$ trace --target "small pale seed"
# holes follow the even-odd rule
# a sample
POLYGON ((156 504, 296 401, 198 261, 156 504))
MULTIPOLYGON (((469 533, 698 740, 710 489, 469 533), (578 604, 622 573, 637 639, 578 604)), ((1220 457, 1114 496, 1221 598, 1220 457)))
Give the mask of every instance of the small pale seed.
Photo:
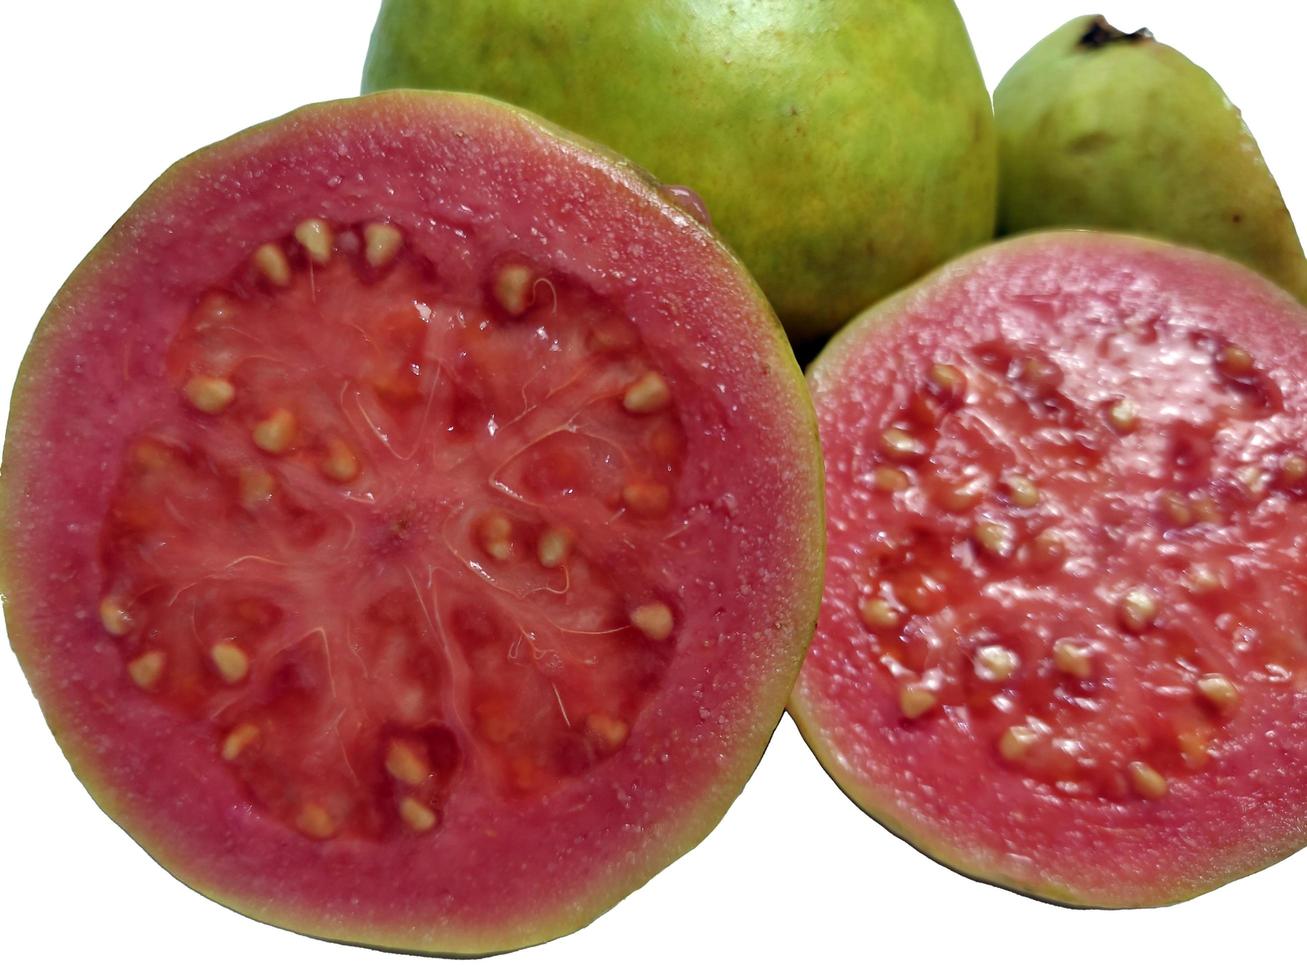
POLYGON ((1244 488, 1247 495, 1254 500, 1258 500, 1264 497, 1270 481, 1269 477, 1264 470, 1256 466, 1245 466, 1236 471, 1236 476, 1244 488))
POLYGON ((155 686, 162 675, 166 662, 166 655, 161 650, 150 650, 136 657, 129 662, 127 667, 130 678, 138 686, 144 689, 151 689, 155 686))
POLYGON ((654 602, 641 605, 630 612, 630 622, 640 632, 650 639, 656 641, 666 640, 672 633, 674 626, 674 619, 672 611, 664 602, 654 602))
POLYGON ((309 803, 302 806, 296 818, 296 825, 301 832, 310 837, 321 840, 331 837, 336 831, 336 823, 328 811, 320 805, 315 803, 309 803))
POLYGON ((1052 529, 1046 529, 1038 534, 1031 543, 1031 558, 1037 564, 1046 567, 1061 565, 1066 559, 1069 550, 1063 537, 1058 531, 1052 529))
POLYGON ((586 720, 586 730, 604 747, 611 751, 620 747, 626 740, 629 734, 629 726, 622 720, 603 713, 595 713, 588 716, 586 720))
POLYGON ((239 479, 239 490, 242 506, 251 510, 270 500, 275 490, 275 480, 271 473, 263 469, 251 468, 242 469, 239 479))
POLYGON ((550 527, 541 533, 537 543, 537 556, 540 564, 545 568, 551 569, 559 567, 567 560, 570 555, 572 544, 572 534, 565 529, 557 527, 550 527))
POLYGON ((1027 477, 1021 474, 1007 474, 1002 479, 1002 483, 1011 502, 1018 507, 1025 508, 1036 507, 1040 501, 1040 493, 1035 483, 1027 477))
POLYGON ((635 482, 625 486, 622 491, 622 501, 626 508, 639 517, 661 517, 669 512, 671 504, 671 491, 666 485, 649 482, 635 482))
POLYGON ((1139 425, 1138 409, 1134 402, 1126 398, 1121 398, 1110 403, 1107 409, 1107 416, 1109 424, 1120 434, 1127 434, 1135 431, 1139 425))
POLYGON ((1190 730, 1181 733, 1176 736, 1177 745, 1187 765, 1194 769, 1200 768, 1209 759, 1208 738, 1199 730, 1190 730))
POLYGON ((1186 528, 1194 524, 1194 514, 1187 499, 1179 493, 1172 491, 1168 491, 1162 495, 1161 500, 1162 509, 1165 515, 1172 524, 1179 528, 1186 528))
POLYGON ((1221 511, 1219 505, 1210 497, 1206 495, 1195 495, 1191 500, 1195 523, 1218 524, 1224 522, 1224 515, 1221 511))
POLYGON ((1196 686, 1202 697, 1215 707, 1227 711, 1237 705, 1240 695, 1238 688, 1229 678, 1219 673, 1211 673, 1202 677, 1196 682, 1196 686))
POLYGON ((331 480, 342 483, 347 483, 356 479, 360 472, 359 460, 350 445, 342 439, 331 439, 327 446, 327 452, 321 464, 322 472, 331 480))
POLYGON ((411 796, 406 796, 400 801, 399 808, 400 816, 409 827, 415 831, 422 833, 429 831, 434 828, 437 822, 437 815, 430 807, 411 796))
POLYGON ((102 626, 109 634, 117 637, 126 636, 132 629, 132 620, 121 600, 113 596, 107 596, 99 603, 99 615, 102 626))
POLYGON ((941 506, 950 512, 959 513, 969 510, 976 506, 983 498, 988 486, 987 481, 981 477, 976 477, 965 481, 950 485, 944 488, 939 495, 938 500, 941 506))
POLYGON ((1159 799, 1167 793, 1168 785, 1166 778, 1146 763, 1139 761, 1134 761, 1128 767, 1128 773, 1131 784, 1137 794, 1147 799, 1159 799))
POLYGON ((1222 349, 1216 356, 1215 360, 1218 370, 1225 375, 1236 378, 1244 378, 1251 374, 1254 366, 1253 359, 1247 351, 1231 344, 1222 349))
POLYGON ((1007 728, 1000 738, 998 747, 1001 755, 1006 761, 1015 761, 1023 757, 1039 739, 1039 734, 1033 729, 1027 726, 1018 725, 1007 728))
POLYGON ((962 370, 949 364, 936 362, 928 370, 928 378, 932 387, 941 397, 954 404, 960 403, 966 395, 968 384, 966 376, 962 370))
POLYGON ((512 556, 512 540, 513 526, 509 517, 501 512, 495 511, 484 516, 479 524, 478 539, 482 550, 488 555, 498 561, 505 561, 512 556))
POLYGON ((188 402, 196 409, 207 414, 219 414, 229 407, 235 397, 235 389, 231 382, 224 378, 208 376, 194 376, 184 384, 183 392, 188 402))
POLYGON ((623 394, 622 403, 625 410, 633 414, 651 414, 665 409, 671 402, 671 391, 662 375, 654 371, 648 371, 627 387, 623 394))
POLYGON ((1032 357, 1025 360, 1022 364, 1020 371, 1020 378, 1033 389, 1040 393, 1050 393, 1057 388, 1062 379, 1062 371, 1057 365, 1045 359, 1032 357))
POLYGON ((320 266, 326 265, 331 258, 333 245, 333 233, 326 220, 315 218, 302 221, 294 230, 294 237, 314 264, 320 266))
POLYGON ((288 451, 296 435, 297 423, 294 415, 287 409, 279 408, 254 426, 251 435, 256 446, 269 454, 280 455, 288 451))
POLYGON ((980 548, 994 557, 1003 558, 1010 557, 1013 552, 1015 544, 1015 532, 1011 527, 1003 523, 992 521, 981 521, 976 524, 973 530, 973 538, 980 548))
POLYGON ((987 644, 979 648, 975 655, 974 668, 977 675, 983 680, 1001 683, 1011 678, 1019 666, 1019 659, 1016 653, 1005 646, 994 644, 987 644))
POLYGON ((929 689, 919 684, 910 683, 901 687, 899 699, 899 706, 902 714, 909 719, 915 719, 925 714, 934 708, 938 702, 937 696, 929 689))
POLYGON ((222 678, 229 684, 235 684, 244 680, 249 673, 249 658, 245 651, 234 643, 224 642, 215 643, 210 649, 210 659, 222 678))
POLYGON ((221 748, 221 755, 224 760, 230 762, 238 758, 243 751, 259 737, 260 729, 255 723, 245 722, 230 731, 223 741, 221 748))
POLYGON ((278 287, 285 287, 291 282, 291 269, 286 254, 279 244, 269 242, 260 246, 254 251, 252 259, 256 271, 269 283, 278 287))
POLYGON ((893 605, 883 598, 873 597, 865 600, 860 604, 859 609, 860 616, 864 624, 869 628, 876 631, 886 631, 897 630, 902 622, 902 617, 899 611, 895 609, 893 605))
POLYGON ((369 266, 379 269, 393 261, 403 243, 403 235, 396 227, 383 222, 374 222, 366 225, 363 230, 365 250, 365 258, 369 266))
POLYGON ((1092 650, 1084 644, 1068 639, 1062 639, 1055 642, 1052 648, 1054 663, 1058 670, 1082 680, 1090 678, 1093 671, 1093 659, 1092 650))
POLYGON ((873 482, 876 489, 883 492, 890 493, 906 490, 910 485, 910 479, 903 470, 893 467, 881 466, 875 469, 873 473, 873 482))
POLYGON ((1140 633, 1151 627, 1154 623, 1159 611, 1157 600, 1150 591, 1140 586, 1129 590, 1119 600, 1118 609, 1122 625, 1131 632, 1140 633))
POLYGON ((411 745, 399 740, 392 740, 388 746, 385 758, 385 768, 392 777, 401 782, 413 786, 420 785, 430 774, 429 769, 419 754, 411 745))
POLYGON ((531 304, 532 282, 535 275, 529 267, 519 264, 508 264, 500 270, 495 280, 493 289, 495 298, 503 309, 512 316, 519 316, 527 310, 531 304))
POLYGON ((1204 563, 1195 563, 1188 568, 1185 574, 1185 588, 1194 595, 1208 595, 1216 592, 1222 588, 1222 581, 1219 572, 1211 565, 1204 563))
POLYGON ((926 452, 926 445, 902 427, 890 427, 883 431, 881 437, 881 444, 884 451, 890 458, 902 461, 915 460, 924 456, 926 452))
POLYGON ((1307 479, 1307 458, 1297 455, 1290 455, 1284 459, 1281 465, 1281 477, 1284 483, 1289 486, 1297 486, 1307 479))

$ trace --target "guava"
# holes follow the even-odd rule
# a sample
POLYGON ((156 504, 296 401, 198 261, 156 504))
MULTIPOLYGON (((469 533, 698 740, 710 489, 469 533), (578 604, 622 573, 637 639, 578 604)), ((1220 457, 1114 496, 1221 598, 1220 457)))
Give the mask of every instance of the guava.
POLYGON ((795 340, 823 338, 860 310, 949 258, 992 237, 995 225, 997 156, 991 104, 963 22, 951 0, 835 0, 818 4, 787 0, 739 0, 729 3, 665 0, 631 3, 585 0, 548 4, 512 0, 455 3, 444 0, 384 0, 362 78, 365 92, 399 86, 477 91, 522 105, 627 155, 668 182, 690 186, 703 197, 717 227, 755 275, 795 340))
POLYGON ((1000 229, 1009 233, 1052 227, 1086 227, 1134 232, 1216 252, 1249 265, 1302 299, 1307 299, 1307 261, 1282 195, 1239 111, 1207 72, 1145 30, 1126 34, 1099 17, 1082 17, 1071 21, 1037 44, 1011 69, 996 90, 994 100, 1000 147, 1000 229))
POLYGON ((808 370, 827 464, 828 562, 819 628, 792 698, 791 713, 822 764, 857 805, 925 853, 975 878, 1071 906, 1132 907, 1174 903, 1266 866, 1307 843, 1307 733, 1301 707, 1307 672, 1302 629, 1307 612, 1307 313, 1293 298, 1239 263, 1161 242, 1102 232, 1059 232, 1022 237, 975 252, 852 322, 808 370))
POLYGON ((6 532, 0 564, 10 638, 58 742, 97 803, 173 875, 245 915, 317 937, 411 951, 477 955, 542 942, 586 924, 705 837, 752 772, 782 711, 815 620, 822 568, 821 470, 811 406, 787 340, 757 287, 713 234, 632 166, 580 143, 529 114, 476 96, 404 92, 308 107, 196 153, 164 173, 72 274, 38 328, 16 383, 0 482, 6 532))

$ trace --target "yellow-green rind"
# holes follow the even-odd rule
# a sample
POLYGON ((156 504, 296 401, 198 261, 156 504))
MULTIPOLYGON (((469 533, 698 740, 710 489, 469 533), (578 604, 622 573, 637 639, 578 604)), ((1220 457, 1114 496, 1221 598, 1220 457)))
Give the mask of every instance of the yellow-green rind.
POLYGON ((1031 48, 1004 77, 994 94, 1000 165, 1000 231, 1010 233, 1057 227, 1099 228, 1144 234, 1221 254, 1254 268, 1302 300, 1307 300, 1307 260, 1282 194, 1243 118, 1215 80, 1178 51, 1149 37, 1123 37, 1099 17, 1077 17, 1031 48), (1116 38, 1098 46, 1079 43, 1094 30, 1116 38))
POLYGON ((478 91, 521 105, 618 150, 668 182, 689 185, 703 197, 722 235, 741 255, 796 341, 828 335, 859 310, 994 234, 997 199, 997 155, 991 104, 964 24, 952 0, 822 0, 739 0, 733 3, 657 0, 634 3, 588 0, 544 4, 523 0, 385 0, 375 27, 364 73, 364 91, 409 86, 478 91))
POLYGON ((701 842, 718 823, 757 766, 780 717, 814 630, 824 564, 824 497, 815 418, 802 376, 780 323, 738 258, 708 229, 666 197, 657 181, 618 155, 579 138, 529 112, 482 96, 454 93, 391 91, 357 98, 314 104, 252 127, 181 159, 150 185, 69 276, 41 319, 14 383, 0 476, 0 519, 11 528, 17 499, 27 483, 21 446, 36 425, 29 406, 61 331, 67 328, 62 312, 96 290, 101 275, 131 242, 136 230, 167 211, 171 197, 193 179, 222 169, 255 148, 294 139, 296 134, 358 111, 447 106, 464 112, 511 113, 521 124, 569 146, 573 159, 606 175, 714 246, 753 298, 760 323, 767 323, 765 376, 776 380, 776 409, 790 416, 794 468, 811 473, 811 513, 799 516, 807 530, 796 562, 795 593, 778 649, 790 651, 772 677, 755 691, 756 716, 748 720, 736 759, 694 809, 688 810, 656 843, 620 873, 598 874, 591 889, 548 915, 485 928, 424 930, 422 926, 368 931, 324 923, 309 909, 288 909, 271 900, 260 903, 187 870, 168 840, 150 837, 135 826, 129 802, 118 788, 100 780, 85 744, 62 722, 57 683, 43 673, 33 628, 24 615, 24 596, 35 584, 26 582, 12 534, 0 535, 0 587, 8 636, 54 736, 74 773, 100 808, 169 873, 197 892, 249 918, 311 937, 393 951, 452 957, 479 957, 540 944, 581 929, 701 842))
MULTIPOLYGON (((1307 847, 1307 832, 1268 844, 1254 841, 1232 847, 1223 855, 1214 855, 1212 864, 1225 870, 1197 877, 1185 886, 1132 891, 1127 894, 1084 893, 1071 884, 1050 875, 1035 880, 1018 878, 996 869, 992 854, 960 848, 926 833, 878 787, 867 783, 841 762, 833 739, 824 728, 819 706, 804 697, 801 679, 792 691, 787 709, 799 732, 823 769, 845 796, 874 821, 925 856, 967 878, 1054 905, 1075 909, 1117 910, 1164 907, 1179 904, 1267 868, 1307 847)), ((994 260, 1067 242, 1091 239, 1126 248, 1182 256, 1191 262, 1209 264, 1213 276, 1232 274, 1257 281, 1269 300, 1301 315, 1301 306, 1290 293, 1226 258, 1146 236, 1105 231, 1057 230, 1032 232, 1006 239, 954 260, 931 275, 862 312, 836 334, 805 371, 816 404, 824 391, 839 392, 841 365, 880 330, 891 328, 918 296, 961 279, 994 260)))

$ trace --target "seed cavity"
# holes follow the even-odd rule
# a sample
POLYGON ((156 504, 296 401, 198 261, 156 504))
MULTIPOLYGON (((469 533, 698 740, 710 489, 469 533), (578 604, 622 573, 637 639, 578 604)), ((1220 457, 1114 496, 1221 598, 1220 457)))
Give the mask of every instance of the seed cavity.
POLYGON ((1141 761, 1136 761, 1129 764, 1128 769, 1128 774, 1131 785, 1137 794, 1146 799, 1154 800, 1163 797, 1168 792, 1168 781, 1156 769, 1141 761))
POLYGON ((1215 707, 1223 711, 1229 710, 1236 706, 1240 698, 1240 694, 1236 685, 1225 675, 1218 673, 1210 673, 1200 678, 1196 683, 1197 690, 1206 701, 1215 707))
POLYGON ((1011 556, 1015 547, 1015 533, 1012 527, 1004 523, 993 521, 980 521, 975 525, 972 536, 976 544, 986 553, 996 558, 1005 559, 1011 556))
POLYGON ((104 630, 114 637, 121 637, 127 635, 132 629, 132 620, 121 600, 113 596, 107 596, 99 603, 99 617, 104 630))
POLYGON ((908 683, 901 688, 899 698, 899 705, 901 713, 908 719, 917 719, 933 709, 939 703, 936 694, 920 683, 908 683))
POLYGON ((161 678, 166 662, 166 655, 161 650, 151 650, 141 654, 130 661, 127 666, 128 673, 132 681, 139 687, 146 690, 153 689, 161 678))
POLYGON ((512 555, 512 541, 513 525, 508 516, 500 511, 494 511, 487 514, 481 519, 478 530, 478 541, 483 551, 492 558, 498 561, 507 561, 512 555))
POLYGON ((201 412, 213 415, 220 414, 231 405, 235 397, 235 389, 232 383, 224 378, 209 376, 196 376, 188 380, 184 386, 183 393, 189 404, 201 412))
POLYGON ((661 602, 652 602, 638 606, 630 612, 630 622, 638 631, 651 640, 662 641, 670 637, 674 627, 674 618, 670 607, 661 602))
POLYGON ((297 424, 295 417, 288 409, 278 408, 254 426, 252 433, 253 441, 258 448, 272 455, 281 455, 289 450, 296 434, 297 424))
POLYGON ((506 265, 501 269, 496 277, 493 288, 493 295, 500 306, 511 316, 520 316, 531 306, 532 281, 535 273, 525 265, 515 263, 506 265))
POLYGON ((626 722, 603 713, 593 713, 586 717, 586 731, 594 737, 597 742, 609 751, 615 750, 624 744, 629 734, 629 727, 626 722))
POLYGON ((333 233, 326 220, 314 218, 302 221, 294 230, 294 236, 314 265, 323 266, 330 261, 333 245, 333 233))
POLYGON ((365 260, 374 270, 388 265, 396 257, 403 243, 403 235, 395 226, 383 222, 374 222, 366 225, 363 230, 365 260))
POLYGON ((1069 639, 1060 639, 1053 644, 1053 657, 1055 666, 1062 672, 1082 680, 1088 680, 1093 674, 1093 651, 1085 644, 1069 639))
POLYGON ((998 746, 1000 754, 1007 761, 1014 762, 1025 756, 1029 750, 1039 739, 1039 733, 1029 726, 1017 725, 1006 729, 1000 738, 998 746))
POLYGON ((622 403, 625 410, 633 414, 649 414, 661 411, 669 405, 671 400, 671 391, 661 374, 654 371, 648 371, 627 387, 623 394, 622 403))
POLYGON ((1019 666, 1019 659, 1016 653, 1006 646, 995 644, 988 644, 978 648, 975 654, 974 667, 977 676, 982 680, 1001 683, 1011 678, 1019 666))
POLYGON ((873 597, 864 600, 859 606, 859 614, 864 624, 869 628, 875 631, 897 631, 902 623, 902 615, 890 602, 883 598, 873 597))
POLYGON ((255 270, 268 283, 277 287, 284 287, 290 284, 291 270, 286 254, 280 245, 270 242, 260 246, 254 251, 252 259, 255 270))
POLYGON ((411 796, 406 796, 400 801, 399 808, 400 816, 407 825, 416 832, 424 833, 434 828, 437 822, 437 817, 434 811, 424 803, 411 796))
POLYGON ((1122 398, 1109 403, 1107 410, 1107 419, 1112 428, 1120 434, 1128 434, 1137 430, 1139 426, 1138 406, 1128 398, 1122 398))
POLYGON ((924 443, 905 429, 897 426, 885 429, 881 435, 881 445, 886 455, 893 459, 903 461, 918 460, 926 454, 927 449, 924 443))
POLYGON ((537 543, 537 558, 542 567, 549 569, 558 568, 566 562, 570 555, 572 547, 572 535, 568 530, 558 527, 550 527, 541 533, 537 543))
POLYGON ((347 483, 356 479, 360 472, 360 463, 350 444, 339 438, 328 441, 326 455, 322 462, 322 471, 329 479, 341 483, 347 483))
POLYGON ((908 475, 902 470, 894 467, 880 466, 873 471, 873 482, 876 489, 883 492, 892 493, 908 489, 910 482, 908 475))
POLYGON ((326 809, 317 803, 309 803, 302 806, 297 814, 296 825, 300 831, 311 838, 322 840, 331 837, 336 831, 336 825, 335 821, 326 809))
POLYGON ((1119 616, 1122 624, 1130 632, 1141 633, 1153 626, 1159 613, 1158 601, 1150 591, 1142 587, 1136 587, 1127 591, 1120 599, 1118 605, 1119 616))
POLYGON ((1041 499, 1039 490, 1034 482, 1026 476, 1018 473, 1005 474, 1001 481, 1009 499, 1016 507, 1029 508, 1037 506, 1041 499))
POLYGON ((229 684, 238 684, 247 677, 249 670, 249 657, 242 648, 234 643, 223 641, 214 644, 210 649, 210 660, 224 681, 229 684))
POLYGON ((411 786, 417 786, 424 782, 430 774, 428 767, 418 752, 408 743, 397 739, 390 742, 385 757, 385 768, 394 779, 411 786))
POLYGON ((625 507, 637 516, 649 518, 665 516, 669 512, 671 504, 671 491, 667 486, 658 483, 639 481, 626 485, 622 491, 622 501, 625 507))
POLYGON ((226 761, 231 762, 237 759, 243 751, 259 737, 260 729, 255 723, 245 722, 232 729, 224 739, 221 748, 221 756, 226 761))

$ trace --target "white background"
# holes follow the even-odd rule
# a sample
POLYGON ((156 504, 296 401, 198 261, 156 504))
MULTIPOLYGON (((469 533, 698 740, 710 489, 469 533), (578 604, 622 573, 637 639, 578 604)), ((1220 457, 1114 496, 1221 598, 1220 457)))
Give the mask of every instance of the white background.
MULTIPOLYGON (((0 968, 8 978, 94 975, 204 978, 288 975, 310 978, 468 976, 588 977, 901 975, 990 977, 1049 973, 1061 977, 1301 975, 1307 856, 1300 856, 1178 908, 1121 913, 1062 910, 964 879, 914 852, 857 811, 818 768, 787 718, 755 777, 710 839, 584 931, 532 950, 475 962, 439 962, 323 943, 246 920, 189 891, 157 866, 94 806, 63 762, 14 659, 0 656, 0 968)), ((190 150, 301 104, 356 92, 376 0, 64 1, 4 4, 0 17, 0 91, 5 99, 0 178, 6 216, 0 236, 0 387, 4 401, 32 328, 64 277, 157 173, 190 150)), ((1119 28, 1149 27, 1210 70, 1244 111, 1295 213, 1307 224, 1307 141, 1302 100, 1307 9, 1288 0, 1248 0, 1236 5, 1174 0, 1112 2, 1101 8, 1119 28)), ((962 0, 962 8, 990 86, 1038 38, 1085 8, 1067 0, 962 0)))

